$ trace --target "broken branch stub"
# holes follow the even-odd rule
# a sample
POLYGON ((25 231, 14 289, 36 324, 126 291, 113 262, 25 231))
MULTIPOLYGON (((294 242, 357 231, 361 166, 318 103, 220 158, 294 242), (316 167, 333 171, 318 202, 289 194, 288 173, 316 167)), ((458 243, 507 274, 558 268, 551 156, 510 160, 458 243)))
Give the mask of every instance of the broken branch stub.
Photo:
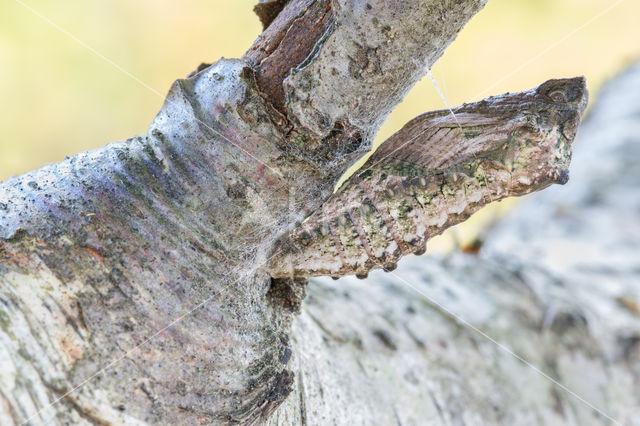
POLYGON ((529 91, 492 97, 476 103, 460 106, 454 110, 455 117, 448 111, 431 112, 416 118, 380 146, 366 164, 300 226, 292 232, 273 257, 269 271, 273 278, 330 275, 336 277, 351 274, 365 276, 373 268, 393 269, 397 261, 407 253, 423 254, 428 239, 463 221, 486 204, 511 196, 518 196, 542 189, 553 183, 566 184, 571 154, 571 145, 588 99, 584 77, 570 79, 551 80, 529 91))
POLYGON ((254 11, 259 18, 263 26, 263 29, 266 29, 282 10, 286 4, 287 0, 259 0, 258 4, 254 6, 254 11))

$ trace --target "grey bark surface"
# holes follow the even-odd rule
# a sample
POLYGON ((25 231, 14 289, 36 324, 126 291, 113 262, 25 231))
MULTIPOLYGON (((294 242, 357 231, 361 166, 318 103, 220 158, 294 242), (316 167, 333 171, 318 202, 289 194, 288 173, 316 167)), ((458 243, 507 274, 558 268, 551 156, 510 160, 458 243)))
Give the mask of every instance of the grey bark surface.
POLYGON ((435 1, 290 0, 243 59, 223 59, 176 82, 147 133, 10 179, 0 184, 0 424, 142 424, 252 423, 267 419, 293 390, 290 325, 303 294, 303 286, 273 287, 265 265, 276 240, 319 206, 331 193, 339 177, 355 160, 368 151, 379 124, 487 0, 435 1))
POLYGON ((585 122, 575 144, 570 183, 530 196, 490 233, 478 256, 456 253, 441 258, 415 257, 403 260, 394 273, 372 272, 366 281, 348 277, 335 281, 324 278, 310 280, 300 316, 294 319, 292 331, 295 390, 269 421, 280 424, 579 425, 640 425, 640 186, 640 63, 636 64, 605 86, 585 122))

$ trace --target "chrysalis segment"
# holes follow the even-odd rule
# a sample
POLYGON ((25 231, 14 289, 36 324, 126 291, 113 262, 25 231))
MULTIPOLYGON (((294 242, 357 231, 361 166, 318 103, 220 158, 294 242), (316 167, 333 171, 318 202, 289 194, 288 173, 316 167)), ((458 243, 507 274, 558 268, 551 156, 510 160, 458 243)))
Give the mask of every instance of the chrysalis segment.
POLYGON ((352 271, 365 271, 371 268, 367 264, 368 258, 367 253, 355 226, 350 216, 347 208, 341 210, 340 214, 333 220, 335 229, 338 235, 338 239, 343 251, 343 266, 352 271))
POLYGON ((413 206, 407 202, 407 193, 401 185, 393 185, 385 190, 377 192, 378 208, 380 211, 384 212, 387 225, 393 233, 394 240, 398 247, 400 252, 405 253, 411 252, 411 247, 417 244, 416 239, 418 238, 416 225, 412 218, 411 211, 413 210, 413 206))
POLYGON ((583 78, 548 81, 532 91, 496 97, 454 109, 456 120, 446 112, 429 113, 415 119, 384 143, 354 175, 276 249, 269 266, 272 277, 302 277, 328 275, 336 277, 353 274, 363 277, 373 268, 393 269, 403 255, 424 252, 426 240, 463 221, 486 204, 510 196, 517 196, 567 181, 572 141, 587 101, 587 92, 583 78), (549 97, 563 91, 566 102, 558 103, 559 96, 549 97))
POLYGON ((398 249, 393 241, 393 238, 390 231, 387 227, 384 220, 375 207, 370 198, 365 198, 362 204, 356 210, 362 229, 366 236, 368 244, 370 248, 372 262, 379 267, 387 262, 391 258, 392 258, 398 249))

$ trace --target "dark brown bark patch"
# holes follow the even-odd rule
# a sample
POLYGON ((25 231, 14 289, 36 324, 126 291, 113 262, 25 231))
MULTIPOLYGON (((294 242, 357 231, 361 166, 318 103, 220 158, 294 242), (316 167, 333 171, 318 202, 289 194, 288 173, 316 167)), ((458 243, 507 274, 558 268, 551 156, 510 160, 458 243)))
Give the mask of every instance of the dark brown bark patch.
POLYGON ((291 0, 275 18, 245 55, 244 59, 256 70, 256 80, 259 88, 278 109, 284 112, 285 100, 285 93, 283 87, 283 81, 290 74, 291 70, 300 66, 314 51, 319 41, 323 40, 335 21, 330 0, 324 0, 313 1, 307 0, 291 0))
POLYGON ((292 313, 299 314, 302 302, 305 296, 305 287, 309 280, 303 279, 297 279, 293 280, 288 278, 284 278, 280 279, 271 279, 271 284, 267 294, 268 299, 274 304, 292 313))
POLYGON ((259 18, 263 26, 263 29, 266 29, 282 10, 285 6, 288 0, 261 0, 253 9, 259 18))

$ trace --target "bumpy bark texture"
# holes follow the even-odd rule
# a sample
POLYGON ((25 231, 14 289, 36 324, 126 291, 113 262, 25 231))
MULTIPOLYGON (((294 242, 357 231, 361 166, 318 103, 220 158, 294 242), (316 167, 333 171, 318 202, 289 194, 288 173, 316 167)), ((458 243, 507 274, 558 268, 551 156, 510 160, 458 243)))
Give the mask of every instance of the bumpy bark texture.
POLYGON ((3 424, 136 423, 176 424, 250 422, 267 418, 292 390, 290 324, 303 293, 301 285, 271 281, 265 264, 277 238, 293 228, 329 197, 339 176, 368 149, 380 123, 486 0, 439 1, 290 0, 242 60, 222 60, 174 83, 163 107, 146 134, 7 180, 0 187, 0 414, 3 424))
POLYGON ((292 335, 296 390, 270 419, 271 424, 343 424, 347 418, 349 424, 512 425, 640 425, 640 220, 640 62, 608 84, 581 129, 575 144, 570 183, 531 196, 491 232, 478 256, 455 254, 441 258, 410 258, 400 263, 398 270, 391 273, 375 271, 364 281, 349 277, 334 281, 325 278, 310 280, 301 315, 294 320, 292 335), (584 399, 577 398, 507 352, 506 347, 584 399))

